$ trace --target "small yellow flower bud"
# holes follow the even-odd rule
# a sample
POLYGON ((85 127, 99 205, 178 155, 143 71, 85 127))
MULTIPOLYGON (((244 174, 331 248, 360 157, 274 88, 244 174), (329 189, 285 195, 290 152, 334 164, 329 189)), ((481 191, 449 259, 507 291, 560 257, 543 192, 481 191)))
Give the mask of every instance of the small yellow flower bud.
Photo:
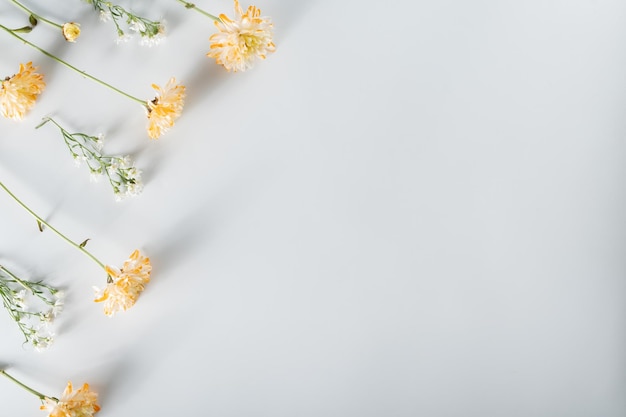
POLYGON ((80 33, 80 28, 78 23, 70 22, 66 23, 62 26, 62 31, 65 38, 68 42, 75 42, 78 37, 79 37, 80 33))

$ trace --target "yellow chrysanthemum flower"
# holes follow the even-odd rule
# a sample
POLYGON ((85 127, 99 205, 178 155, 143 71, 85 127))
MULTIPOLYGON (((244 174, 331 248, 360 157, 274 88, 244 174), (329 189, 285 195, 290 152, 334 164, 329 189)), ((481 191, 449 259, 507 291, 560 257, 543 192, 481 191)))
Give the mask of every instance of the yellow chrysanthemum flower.
POLYGON ((273 25, 268 17, 261 17, 261 10, 253 6, 249 6, 245 14, 239 4, 239 0, 234 0, 236 20, 232 20, 222 13, 214 23, 219 31, 210 37, 210 50, 206 55, 216 59, 217 63, 224 66, 229 71, 244 71, 251 68, 255 57, 265 58, 267 53, 275 52, 275 46, 272 40, 272 31, 273 25))
POLYGON ((0 92, 0 108, 4 117, 15 120, 22 120, 25 114, 35 103, 38 95, 42 92, 45 87, 45 83, 42 75, 35 72, 35 69, 30 61, 26 64, 20 64, 20 69, 18 73, 10 77, 5 78, 1 83, 0 92))
POLYGON ((104 290, 99 292, 98 298, 93 301, 98 302, 105 302, 104 307, 104 311, 107 316, 112 316, 119 311, 125 311, 134 305, 140 293, 144 290, 145 286, 150 280, 150 274, 152 269, 150 259, 141 255, 139 250, 135 250, 131 255, 129 259, 125 261, 121 270, 114 267, 106 266, 106 270, 111 279, 104 290))
POLYGON ((151 139, 157 139, 174 125, 175 120, 181 115, 183 109, 185 94, 185 86, 176 84, 176 80, 173 76, 163 89, 152 83, 152 87, 159 95, 151 101, 147 102, 147 107, 149 123, 147 128, 148 134, 151 139))
POLYGON ((81 32, 79 24, 73 22, 70 22, 63 24, 62 29, 63 34, 65 38, 68 42, 75 42, 76 40, 79 36, 81 32))
POLYGON ((68 381, 68 384, 59 400, 46 397, 43 404, 40 409, 49 412, 49 417, 91 417, 101 409, 97 402, 97 393, 93 392, 89 390, 89 385, 86 383, 79 389, 74 392, 72 383, 68 381))

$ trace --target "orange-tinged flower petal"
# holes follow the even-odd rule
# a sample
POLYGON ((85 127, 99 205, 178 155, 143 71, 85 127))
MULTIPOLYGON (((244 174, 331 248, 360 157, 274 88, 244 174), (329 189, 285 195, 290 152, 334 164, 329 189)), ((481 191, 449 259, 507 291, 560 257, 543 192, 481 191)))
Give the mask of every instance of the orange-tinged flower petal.
POLYGON ((221 13, 215 24, 219 31, 210 37, 210 49, 206 56, 214 58, 218 64, 222 65, 229 71, 244 71, 251 68, 256 57, 264 59, 267 54, 275 51, 275 46, 272 40, 272 31, 273 25, 268 17, 261 17, 261 10, 250 5, 245 13, 237 0, 235 0, 235 21, 221 13))
POLYGON ((152 84, 152 88, 159 93, 157 97, 151 101, 147 102, 147 106, 149 123, 147 128, 148 134, 151 139, 157 139, 175 124, 174 123, 181 114, 184 106, 185 90, 185 85, 176 84, 176 80, 172 77, 163 89, 156 84, 152 84))
POLYGON ((45 88, 45 83, 42 75, 35 72, 35 68, 32 65, 32 61, 25 64, 20 64, 19 72, 11 77, 8 77, 1 82, 0 91, 0 106, 3 117, 15 120, 22 120, 27 112, 34 106, 37 98, 45 88))
POLYGON ((94 301, 97 302, 104 302, 104 311, 106 316, 112 316, 119 311, 125 311, 134 305, 138 297, 150 280, 150 276, 152 268, 149 258, 144 256, 136 249, 125 262, 121 270, 107 265, 106 270, 109 275, 110 280, 94 301))
POLYGON ((91 417, 101 409, 97 402, 97 393, 90 391, 89 386, 86 382, 79 390, 74 390, 71 381, 69 381, 59 400, 45 397, 43 405, 39 408, 49 412, 49 417, 91 417))

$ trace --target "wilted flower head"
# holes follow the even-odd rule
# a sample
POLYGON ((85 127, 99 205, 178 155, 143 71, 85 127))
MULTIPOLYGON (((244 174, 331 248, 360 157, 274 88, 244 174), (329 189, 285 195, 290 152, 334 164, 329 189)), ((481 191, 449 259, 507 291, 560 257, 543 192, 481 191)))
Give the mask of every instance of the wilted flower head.
POLYGON ((0 105, 3 116, 14 120, 22 120, 25 114, 35 103, 37 96, 42 92, 45 87, 45 83, 42 75, 35 72, 35 68, 32 65, 32 61, 25 64, 20 64, 20 68, 18 73, 10 77, 6 77, 1 83, 0 94, 0 105))
POLYGON ((121 270, 107 265, 106 270, 110 277, 108 284, 104 290, 98 290, 95 302, 104 302, 104 311, 107 316, 112 316, 119 311, 125 311, 134 305, 139 295, 144 289, 146 284, 150 281, 151 267, 150 259, 141 255, 139 250, 135 250, 131 255, 129 259, 125 261, 121 270))
POLYGON ((210 37, 210 50, 206 55, 216 59, 217 63, 224 66, 229 71, 244 71, 251 68, 255 57, 265 58, 267 53, 274 52, 275 46, 272 40, 272 31, 273 25, 268 17, 261 17, 261 10, 251 5, 244 14, 238 0, 234 0, 235 8, 235 21, 221 13, 215 24, 219 31, 210 37))
POLYGON ((175 77, 172 77, 163 89, 157 85, 152 84, 152 88, 159 94, 153 100, 146 103, 149 121, 148 128, 148 134, 151 139, 157 139, 171 127, 173 126, 175 121, 181 114, 183 109, 185 93, 185 86, 176 83, 175 77))
POLYGON ((80 26, 78 23, 70 22, 63 24, 62 29, 63 34, 65 38, 68 42, 75 42, 81 33, 80 26))
POLYGON ((50 417, 91 417, 101 409, 97 402, 97 393, 93 392, 89 390, 89 386, 86 382, 82 387, 75 391, 73 389, 72 383, 69 381, 67 386, 62 394, 61 399, 57 399, 46 397, 40 409, 48 412, 50 417))

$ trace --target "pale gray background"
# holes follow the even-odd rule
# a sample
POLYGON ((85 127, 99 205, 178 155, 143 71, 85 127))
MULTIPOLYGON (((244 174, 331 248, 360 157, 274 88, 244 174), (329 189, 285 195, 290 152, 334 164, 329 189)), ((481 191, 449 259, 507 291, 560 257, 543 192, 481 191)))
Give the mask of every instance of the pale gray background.
MULTIPOLYGON (((166 17, 170 36, 158 49, 115 44, 112 26, 100 23, 85 3, 69 0, 48 10, 53 18, 81 21, 84 33, 78 43, 69 46, 42 26, 28 37, 77 65, 138 96, 152 97, 150 83, 163 84, 173 74, 188 86, 187 107, 174 129, 156 143, 147 139, 142 111, 135 104, 79 76, 0 33, 0 74, 11 75, 19 63, 32 59, 46 75, 49 87, 23 123, 0 120, 0 178, 61 230, 80 240, 91 236, 90 249, 108 263, 120 263, 137 246, 153 258, 153 280, 133 309, 110 320, 92 300, 92 285, 103 285, 104 277, 91 262, 50 233, 39 234, 29 216, 0 194, 0 256, 67 290, 68 298, 55 346, 40 355, 20 346, 20 334, 8 317, 0 315, 0 361, 10 364, 12 373, 51 395, 58 395, 69 378, 76 384, 87 381, 101 394, 102 416, 130 417, 154 415, 249 416, 616 417, 626 415, 626 261, 626 117, 626 3, 620 0, 442 1, 260 1, 255 4, 275 21, 277 52, 248 73, 228 74, 204 56, 213 24, 172 1, 120 2, 153 17, 166 17), (85 169, 75 168, 53 127, 32 129, 48 113, 76 130, 108 133, 107 153, 132 153, 145 176, 146 188, 141 197, 116 204, 105 183, 91 184, 85 169)), ((0 416, 38 416, 38 399, 0 379, 0 416)), ((209 11, 232 13, 230 1, 197 2, 209 11)), ((18 22, 9 2, 0 6, 0 19, 18 22)))

